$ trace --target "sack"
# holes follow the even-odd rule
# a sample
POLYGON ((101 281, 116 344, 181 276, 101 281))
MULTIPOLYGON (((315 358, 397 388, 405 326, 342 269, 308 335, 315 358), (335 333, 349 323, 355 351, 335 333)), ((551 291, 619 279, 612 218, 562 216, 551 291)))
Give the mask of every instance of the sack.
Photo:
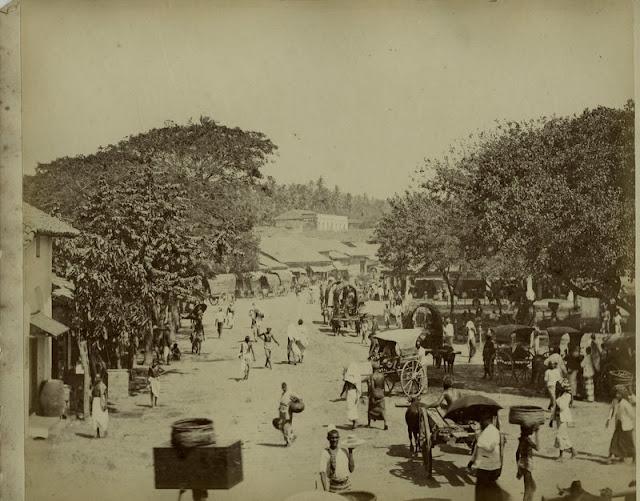
POLYGON ((300 399, 292 399, 291 404, 290 402, 289 408, 292 413, 301 413, 304 409, 305 407, 304 402, 300 399))

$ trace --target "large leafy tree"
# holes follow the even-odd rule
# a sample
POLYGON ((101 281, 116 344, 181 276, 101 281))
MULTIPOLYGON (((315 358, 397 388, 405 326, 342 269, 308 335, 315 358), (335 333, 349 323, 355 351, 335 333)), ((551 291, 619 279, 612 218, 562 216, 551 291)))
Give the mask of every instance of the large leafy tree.
POLYGON ((119 365, 128 348, 143 340, 146 346, 147 362, 151 354, 154 337, 154 326, 171 326, 170 311, 176 307, 178 301, 193 297, 201 291, 200 264, 203 255, 201 238, 189 237, 185 217, 190 207, 186 194, 180 185, 166 181, 161 174, 154 173, 148 168, 142 172, 134 172, 115 185, 109 185, 103 180, 99 183, 98 188, 80 208, 76 224, 84 231, 85 237, 69 245, 66 252, 60 254, 59 266, 66 277, 72 279, 76 286, 75 300, 76 326, 82 336, 92 341, 106 357, 110 365, 119 365))
POLYGON ((449 291, 451 315, 454 307, 454 292, 462 275, 468 269, 468 262, 465 258, 465 248, 461 243, 461 229, 465 222, 459 220, 459 213, 451 207, 449 201, 436 198, 423 189, 392 198, 389 202, 391 209, 381 220, 376 229, 376 238, 380 245, 378 253, 382 263, 391 269, 393 274, 402 278, 409 274, 435 271, 440 274, 449 291))
POLYGON ((634 275, 634 192, 634 103, 630 102, 622 109, 599 107, 576 116, 538 120, 524 123, 509 122, 465 145, 448 158, 428 162, 424 170, 436 173, 423 185, 427 191, 443 199, 452 200, 466 216, 473 231, 461 234, 461 242, 469 252, 469 258, 478 262, 489 259, 494 266, 494 272, 506 277, 522 272, 571 288, 580 295, 624 300, 621 296, 621 277, 634 275))
MULTIPOLYGON (((263 133, 223 126, 203 116, 198 122, 179 125, 174 123, 123 139, 119 143, 101 148, 94 154, 60 158, 52 162, 38 165, 35 176, 25 176, 24 196, 27 201, 46 211, 57 210, 74 224, 80 215, 78 209, 93 195, 100 178, 109 186, 117 185, 132 172, 138 172, 141 177, 145 168, 150 168, 155 172, 163 172, 166 180, 181 185, 191 205, 184 218, 192 235, 205 237, 209 243, 205 249, 210 260, 220 262, 238 243, 255 244, 248 235, 256 221, 258 214, 250 200, 256 191, 261 191, 263 181, 260 169, 278 149, 263 133)), ((255 248, 239 249, 250 256, 255 248)))

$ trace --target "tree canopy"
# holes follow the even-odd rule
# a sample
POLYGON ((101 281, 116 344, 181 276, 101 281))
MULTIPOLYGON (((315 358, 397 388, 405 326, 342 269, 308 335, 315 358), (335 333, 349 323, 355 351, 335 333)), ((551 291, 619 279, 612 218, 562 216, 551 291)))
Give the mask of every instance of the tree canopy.
MULTIPOLYGON (((576 116, 547 118, 526 122, 507 122, 488 132, 484 132, 461 146, 452 149, 449 157, 427 160, 420 173, 419 197, 451 217, 454 224, 444 226, 424 225, 425 238, 431 248, 450 245, 440 239, 441 229, 446 227, 468 266, 489 277, 520 278, 527 275, 565 286, 584 296, 615 298, 620 294, 620 278, 634 275, 635 224, 634 203, 634 104, 630 100, 623 109, 599 107, 576 116)), ((380 224, 379 233, 393 244, 383 229, 396 225, 396 233, 414 225, 414 217, 399 209, 394 220, 380 224)), ((402 200, 408 206, 418 195, 409 193, 402 200)), ((382 258, 391 264, 393 260, 382 252, 382 258)))

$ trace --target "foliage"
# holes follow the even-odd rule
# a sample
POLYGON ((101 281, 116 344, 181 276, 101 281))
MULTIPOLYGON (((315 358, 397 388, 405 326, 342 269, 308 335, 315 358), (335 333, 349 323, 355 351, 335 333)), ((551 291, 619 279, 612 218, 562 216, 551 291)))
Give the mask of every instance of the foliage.
POLYGON ((364 225, 373 226, 380 218, 388 207, 385 201, 372 198, 365 194, 357 195, 342 192, 336 184, 332 190, 326 186, 323 178, 319 177, 316 181, 311 181, 306 184, 277 185, 272 178, 268 178, 264 184, 259 203, 261 212, 259 220, 261 224, 272 224, 275 217, 284 212, 291 209, 300 209, 323 213, 348 216, 351 220, 358 220, 364 225))
POLYGON ((145 168, 150 168, 157 173, 162 173, 167 182, 178 184, 186 193, 185 197, 189 200, 189 210, 184 216, 186 224, 182 234, 204 237, 206 258, 220 264, 232 250, 251 255, 257 249, 248 234, 256 222, 257 215, 251 200, 252 193, 262 190, 260 169, 278 149, 264 134, 220 125, 203 116, 198 122, 181 125, 169 123, 164 127, 126 138, 117 144, 101 148, 95 154, 61 158, 49 163, 37 165, 36 175, 24 177, 24 199, 47 212, 58 211, 76 225, 80 215, 78 209, 94 194, 100 178, 109 186, 119 184, 133 172, 138 172, 141 177, 145 168), (244 243, 254 247, 245 249, 236 249, 244 243))
POLYGON ((199 267, 202 258, 201 239, 184 235, 186 214, 189 208, 184 191, 178 185, 164 181, 161 176, 145 169, 142 178, 137 171, 114 186, 110 186, 103 180, 99 183, 98 188, 80 208, 76 223, 83 232, 84 237, 68 244, 57 265, 75 285, 74 308, 76 315, 76 328, 81 336, 106 347, 107 359, 119 361, 131 344, 137 345, 143 332, 150 332, 150 323, 162 324, 158 311, 165 307, 198 294, 201 290, 199 267))
POLYGON ((496 276, 519 277, 530 274, 547 281, 569 287, 583 296, 616 297, 620 291, 620 277, 634 274, 634 122, 634 105, 631 101, 621 110, 599 107, 576 116, 538 120, 524 123, 509 122, 488 133, 480 134, 476 141, 452 152, 452 157, 427 162, 422 172, 434 174, 422 184, 425 191, 439 200, 449 201, 467 223, 456 230, 471 264, 496 276))

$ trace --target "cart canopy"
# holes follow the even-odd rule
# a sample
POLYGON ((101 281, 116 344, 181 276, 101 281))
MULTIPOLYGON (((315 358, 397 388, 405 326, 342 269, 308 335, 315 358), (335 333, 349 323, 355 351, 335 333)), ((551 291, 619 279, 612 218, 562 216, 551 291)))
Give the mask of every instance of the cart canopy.
POLYGON ((516 332, 516 342, 529 344, 531 333, 534 329, 534 327, 516 324, 509 324, 507 325, 500 325, 493 328, 495 336, 495 342, 498 344, 506 344, 510 342, 511 334, 516 332))
POLYGON ((551 326, 544 329, 548 333, 549 341, 549 347, 555 347, 559 345, 561 337, 566 333, 568 333, 570 338, 570 345, 579 347, 583 332, 579 330, 572 327, 566 326, 551 326))
POLYGON ((379 332, 374 337, 383 342, 396 343, 401 350, 405 350, 415 348, 416 341, 421 333, 422 329, 418 328, 413 329, 401 329, 379 332))

